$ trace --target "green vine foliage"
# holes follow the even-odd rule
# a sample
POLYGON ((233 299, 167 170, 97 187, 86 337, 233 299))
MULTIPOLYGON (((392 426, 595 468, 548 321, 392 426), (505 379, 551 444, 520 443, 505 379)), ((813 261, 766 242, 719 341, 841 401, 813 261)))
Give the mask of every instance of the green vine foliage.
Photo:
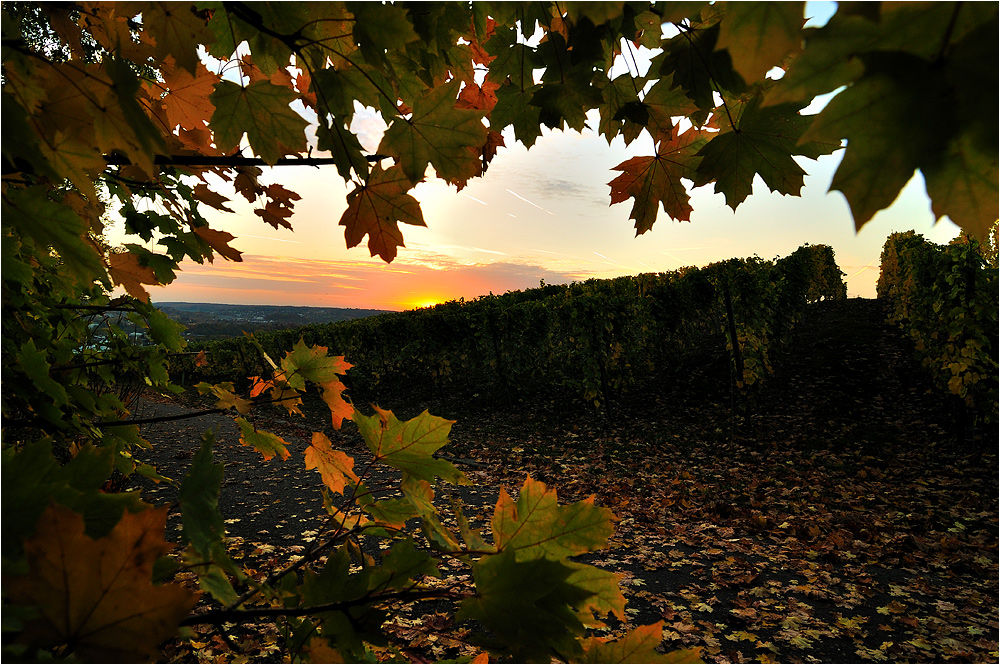
POLYGON ((582 130, 596 110, 601 135, 631 142, 646 132, 656 151, 621 163, 609 185, 611 203, 631 201, 637 234, 650 229, 661 208, 675 220, 690 219, 688 187, 712 184, 735 210, 759 176, 772 191, 798 195, 805 173, 797 161, 847 148, 832 186, 845 194, 859 227, 892 201, 917 168, 923 173, 934 211, 981 238, 997 217, 996 98, 996 59, 997 5, 990 3, 844 5, 823 28, 804 28, 803 3, 198 3, 8 2, 2 7, 2 332, 4 659, 150 660, 180 628, 226 634, 226 625, 268 618, 283 621, 288 658, 368 660, 389 606, 444 596, 491 632, 490 657, 548 660, 660 659, 657 626, 635 629, 614 646, 585 635, 586 628, 625 610, 615 577, 574 563, 569 557, 603 547, 613 526, 610 512, 587 501, 560 507, 553 491, 528 478, 516 500, 501 494, 489 534, 446 528, 433 498, 444 484, 467 482, 462 473, 433 454, 447 443, 450 421, 426 413, 402 423, 387 409, 365 414, 344 397, 352 372, 374 385, 391 383, 401 371, 444 383, 468 366, 502 376, 497 391, 512 391, 525 367, 545 367, 599 402, 630 381, 643 364, 631 354, 643 337, 631 318, 644 315, 681 344, 702 323, 674 313, 678 303, 694 306, 726 288, 737 324, 727 343, 743 364, 745 385, 767 373, 770 344, 782 335, 793 303, 838 291, 839 280, 807 281, 809 257, 729 263, 710 270, 548 290, 510 306, 484 301, 467 347, 454 354, 439 341, 474 319, 458 315, 424 319, 410 347, 394 345, 408 318, 377 323, 361 349, 339 339, 333 356, 323 345, 287 340, 281 349, 237 348, 241 361, 260 365, 248 384, 202 382, 197 388, 238 420, 244 444, 318 474, 331 500, 324 535, 299 559, 279 567, 263 582, 250 580, 227 556, 217 501, 223 473, 207 435, 183 478, 165 478, 141 459, 147 446, 130 407, 138 387, 174 395, 170 369, 190 360, 176 325, 150 305, 146 286, 171 283, 182 261, 241 260, 232 233, 210 227, 206 212, 231 210, 213 183, 226 180, 269 226, 290 228, 298 193, 260 180, 262 165, 328 165, 353 186, 341 224, 348 248, 367 240, 370 253, 391 262, 404 242, 400 224, 425 225, 419 202, 409 193, 428 171, 459 188, 485 171, 508 135, 530 147, 545 128, 582 130), (371 472, 316 434, 304 459, 293 460, 280 437, 255 428, 254 410, 263 402, 296 412, 305 390, 318 390, 336 426, 353 419, 374 461, 398 472, 403 499, 388 499, 367 485, 371 472), (166 514, 126 487, 134 473, 180 486, 184 554, 170 558, 163 537, 166 514), (376 110, 389 126, 374 154, 367 153, 351 128, 358 104, 376 110), (739 295, 769 274, 772 286, 762 301, 785 322, 771 330, 739 295), (472 568, 475 592, 426 583, 452 560, 472 568), (356 545, 363 534, 391 541, 381 562, 370 561, 356 545), (113 248, 102 237, 110 217, 121 219, 130 242, 113 248), (580 338, 592 351, 577 375, 564 369, 580 338), (653 50, 649 72, 623 66, 640 46, 653 50), (817 95, 837 93, 818 116, 800 113, 817 95), (197 594, 172 580, 180 569, 198 574, 197 594), (635 286, 652 301, 639 306, 629 293, 635 286), (191 617, 199 593, 211 608, 191 617), (545 343, 523 348, 520 333, 545 343), (422 526, 420 538, 406 528, 411 518, 422 526))
POLYGON ((891 234, 882 250, 880 275, 877 285, 878 297, 889 302, 889 318, 913 338, 918 355, 927 369, 942 388, 959 397, 988 425, 997 422, 997 401, 998 359, 997 333, 998 287, 996 266, 987 264, 987 248, 977 240, 963 236, 947 246, 937 245, 912 232, 891 234))

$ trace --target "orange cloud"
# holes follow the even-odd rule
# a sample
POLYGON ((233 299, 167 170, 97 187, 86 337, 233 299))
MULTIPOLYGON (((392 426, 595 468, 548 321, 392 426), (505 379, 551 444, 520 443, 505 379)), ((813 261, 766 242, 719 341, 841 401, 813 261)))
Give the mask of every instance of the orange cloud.
POLYGON ((153 300, 159 302, 202 302, 368 308, 402 310, 462 298, 471 299, 482 295, 536 287, 543 278, 548 283, 563 283, 580 279, 586 276, 549 269, 543 266, 502 261, 466 265, 440 254, 431 256, 429 252, 410 261, 398 261, 388 266, 376 261, 342 261, 245 255, 242 263, 217 262, 210 266, 184 263, 176 280, 170 285, 153 290, 153 300))

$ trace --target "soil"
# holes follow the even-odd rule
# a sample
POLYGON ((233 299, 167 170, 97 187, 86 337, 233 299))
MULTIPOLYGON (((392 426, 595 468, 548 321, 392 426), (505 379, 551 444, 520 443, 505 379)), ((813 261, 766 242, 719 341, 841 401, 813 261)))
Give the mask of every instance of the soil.
MULTIPOLYGON (((411 400, 391 405, 402 420, 424 410, 456 420, 446 452, 475 484, 455 490, 483 526, 502 488, 514 497, 527 474, 557 489, 562 503, 591 496, 621 517, 608 549, 582 559, 621 574, 628 607, 627 622, 610 621, 610 632, 663 620, 665 650, 699 646, 707 662, 997 662, 997 452, 995 427, 974 429, 962 404, 936 388, 915 358, 910 340, 888 324, 879 301, 856 299, 812 304, 773 364, 775 373, 753 393, 746 411, 734 396, 726 358, 713 349, 614 403, 610 411, 597 413, 545 396, 498 409, 465 399, 411 400)), ((314 539, 325 515, 319 473, 303 469, 302 455, 314 431, 322 431, 339 447, 363 463, 367 451, 352 423, 334 431, 322 402, 306 400, 303 419, 273 412, 257 416, 257 425, 285 438, 292 457, 262 462, 260 454, 241 443, 232 416, 215 414, 147 425, 142 433, 154 446, 147 459, 165 475, 180 481, 206 429, 214 431, 216 460, 226 464, 219 504, 236 556, 251 569, 262 568, 275 553, 299 550, 314 539)), ((415 659, 455 656, 427 634, 454 635, 462 628, 427 619, 440 615, 441 606, 419 606, 409 626, 422 626, 407 653, 415 659)), ((146 398, 137 417, 171 416, 200 407, 146 398)), ((140 484, 149 501, 176 505, 177 487, 143 479, 140 484)), ((168 538, 180 539, 176 508, 168 521, 168 538)))

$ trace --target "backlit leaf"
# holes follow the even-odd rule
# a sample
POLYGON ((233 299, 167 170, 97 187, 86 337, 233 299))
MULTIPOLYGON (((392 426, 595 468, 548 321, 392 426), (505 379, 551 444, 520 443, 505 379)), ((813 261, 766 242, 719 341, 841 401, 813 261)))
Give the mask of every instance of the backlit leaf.
POLYGON ((307 125, 306 120, 288 106, 298 97, 296 93, 288 88, 275 85, 267 80, 256 81, 244 87, 230 81, 223 80, 216 85, 210 99, 216 108, 210 123, 218 147, 226 153, 236 149, 245 133, 254 152, 268 164, 273 164, 285 154, 304 151, 306 147, 304 130, 307 125))
POLYGON ((348 482, 358 483, 359 479, 353 469, 355 460, 342 451, 332 449, 332 444, 327 436, 321 432, 314 432, 310 446, 305 450, 305 469, 319 469, 325 485, 334 492, 343 494, 348 482))
POLYGON ((240 442, 244 445, 250 446, 262 454, 265 461, 269 460, 277 454, 283 460, 288 458, 290 454, 286 449, 287 442, 280 437, 271 433, 256 430, 254 426, 244 418, 237 417, 236 421, 240 428, 241 432, 240 442))
POLYGON ((376 415, 366 416, 358 412, 354 413, 354 420, 376 460, 383 462, 418 479, 433 482, 437 476, 451 483, 468 484, 468 480, 451 462, 433 457, 433 453, 448 443, 448 437, 453 421, 433 416, 426 411, 412 419, 404 422, 398 420, 392 412, 376 408, 376 415))
POLYGON ((614 516, 609 509, 595 506, 593 497, 565 506, 558 505, 556 490, 548 490, 544 484, 528 477, 525 482, 516 503, 502 488, 492 520, 494 543, 499 551, 510 549, 516 552, 519 561, 543 557, 558 559, 600 549, 606 546, 607 539, 614 531, 614 516))
POLYGON ((281 361, 281 366, 284 371, 285 378, 291 387, 297 389, 304 389, 307 381, 318 384, 325 384, 337 380, 338 375, 342 375, 351 368, 351 364, 346 362, 343 356, 327 356, 327 347, 316 345, 306 345, 301 336, 298 341, 281 361))
POLYGON ((471 154, 468 148, 477 148, 485 143, 487 130, 482 121, 485 111, 455 108, 460 82, 454 81, 433 88, 414 102, 412 116, 408 119, 396 118, 386 131, 378 148, 379 153, 395 157, 407 178, 414 184, 422 179, 428 164, 433 166, 438 177, 450 182, 466 179, 477 172, 479 164, 475 154, 471 154))
POLYGON ((634 157, 613 168, 623 173, 607 184, 611 187, 611 205, 633 198, 634 202, 630 216, 635 222, 637 236, 651 229, 656 220, 660 205, 674 220, 689 221, 692 209, 686 187, 680 179, 695 180, 697 167, 701 160, 698 152, 708 139, 706 134, 698 130, 690 129, 682 134, 674 127, 669 138, 658 142, 656 155, 649 157, 634 157))
POLYGON ((110 255, 108 270, 114 284, 121 284, 131 296, 144 302, 149 302, 149 294, 142 285, 160 285, 152 268, 140 264, 137 256, 130 252, 121 252, 110 255))
POLYGON ((803 135, 813 119, 799 114, 799 103, 762 107, 763 94, 758 91, 741 97, 727 99, 727 112, 718 119, 721 129, 698 153, 703 158, 698 167, 698 176, 694 184, 700 186, 715 181, 715 191, 725 194, 727 204, 735 210, 752 192, 754 178, 759 175, 770 190, 785 194, 798 195, 803 185, 805 172, 791 156, 798 155, 814 158, 832 152, 840 147, 839 139, 832 139, 827 135, 803 135))
POLYGON ((340 226, 344 226, 347 248, 357 246, 365 236, 369 237, 368 246, 372 256, 378 255, 388 263, 396 257, 397 247, 403 246, 403 236, 398 226, 399 222, 419 226, 425 226, 419 202, 407 192, 412 188, 413 184, 398 165, 384 171, 379 165, 371 171, 367 182, 347 195, 348 206, 340 220, 340 226))
POLYGON ((30 568, 28 576, 4 580, 5 591, 14 603, 38 607, 38 617, 27 624, 24 635, 40 647, 68 645, 80 660, 131 662, 151 660, 158 654, 160 643, 174 634, 180 622, 195 605, 196 595, 177 585, 154 586, 151 582, 153 564, 172 547, 162 539, 168 507, 134 513, 126 512, 111 533, 95 540, 84 534, 84 521, 80 515, 58 505, 51 505, 39 521, 37 533, 24 544, 30 568))
POLYGON ((639 627, 630 631, 620 639, 612 641, 606 638, 592 637, 583 641, 583 656, 576 662, 585 663, 702 663, 699 649, 687 649, 661 654, 654 649, 663 641, 663 621, 657 623, 639 627))
POLYGON ((728 49, 732 58, 734 69, 747 81, 754 81, 762 78, 774 67, 779 65, 786 56, 801 51, 801 31, 804 20, 804 2, 726 2, 724 18, 716 45, 716 49, 728 49))

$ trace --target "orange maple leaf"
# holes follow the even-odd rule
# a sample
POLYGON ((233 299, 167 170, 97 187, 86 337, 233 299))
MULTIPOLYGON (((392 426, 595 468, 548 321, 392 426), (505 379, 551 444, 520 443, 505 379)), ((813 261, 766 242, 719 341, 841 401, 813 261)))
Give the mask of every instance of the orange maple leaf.
POLYGON ((692 208, 686 188, 681 179, 693 180, 697 166, 701 159, 696 153, 707 140, 703 132, 691 129, 679 135, 679 129, 674 126, 669 137, 658 142, 655 156, 648 157, 640 156, 629 159, 613 168, 623 173, 607 184, 611 187, 611 205, 631 198, 635 201, 629 218, 635 219, 636 236, 650 230, 657 217, 659 204, 663 206, 664 211, 676 220, 689 221, 692 208))
POLYGON ((340 429, 344 419, 352 419, 354 411, 353 406, 343 398, 343 391, 347 389, 344 384, 338 381, 332 381, 328 383, 321 384, 323 401, 327 404, 330 409, 332 418, 332 424, 335 429, 340 429))
POLYGON ((320 471, 324 484, 332 491, 340 494, 344 493, 348 479, 355 483, 359 482, 359 477, 353 472, 354 459, 342 451, 334 450, 328 437, 320 432, 314 432, 311 444, 305 451, 305 468, 309 470, 314 468, 320 471))
POLYGON ((366 183, 347 195, 348 207, 340 219, 339 225, 345 227, 346 246, 350 248, 357 246, 367 234, 369 238, 368 246, 372 256, 379 255, 385 262, 390 262, 395 258, 398 246, 403 246, 403 238, 397 222, 426 227, 419 202, 407 192, 414 186, 399 165, 385 170, 377 165, 372 170, 366 183))
POLYGON ((208 227, 198 227, 194 229, 196 235, 203 240, 218 253, 226 258, 235 262, 242 262, 241 252, 228 245, 228 242, 235 239, 235 236, 227 232, 214 230, 208 227))
POLYGON ((472 83, 465 85, 458 97, 455 106, 458 109, 473 109, 484 110, 488 112, 493 110, 498 101, 495 92, 500 86, 499 83, 484 81, 482 86, 472 83))
POLYGON ((94 540, 85 534, 83 517, 65 507, 53 504, 49 506, 39 520, 36 534, 24 544, 30 572, 24 577, 4 580, 5 591, 16 604, 37 607, 38 616, 27 623, 24 635, 39 647, 65 646, 80 661, 131 662, 151 660, 159 654, 159 644, 175 634, 180 622, 194 606, 197 595, 178 585, 154 585, 151 580, 154 562, 172 548, 163 538, 167 507, 148 509, 138 513, 125 512, 116 526, 105 536, 94 540))
POLYGON ((147 266, 142 266, 135 255, 129 252, 110 254, 108 270, 114 284, 123 286, 131 297, 149 303, 149 295, 142 284, 160 285, 152 268, 147 266))
POLYGON ((203 128, 214 112, 215 107, 209 99, 220 77, 206 68, 200 61, 193 76, 186 68, 176 67, 171 56, 160 69, 165 81, 158 87, 165 87, 169 92, 161 99, 171 129, 179 125, 186 130, 203 128))
POLYGON ((216 192, 203 183, 200 183, 193 188, 193 195, 199 201, 215 209, 226 212, 232 212, 234 211, 225 205, 231 200, 216 192))

